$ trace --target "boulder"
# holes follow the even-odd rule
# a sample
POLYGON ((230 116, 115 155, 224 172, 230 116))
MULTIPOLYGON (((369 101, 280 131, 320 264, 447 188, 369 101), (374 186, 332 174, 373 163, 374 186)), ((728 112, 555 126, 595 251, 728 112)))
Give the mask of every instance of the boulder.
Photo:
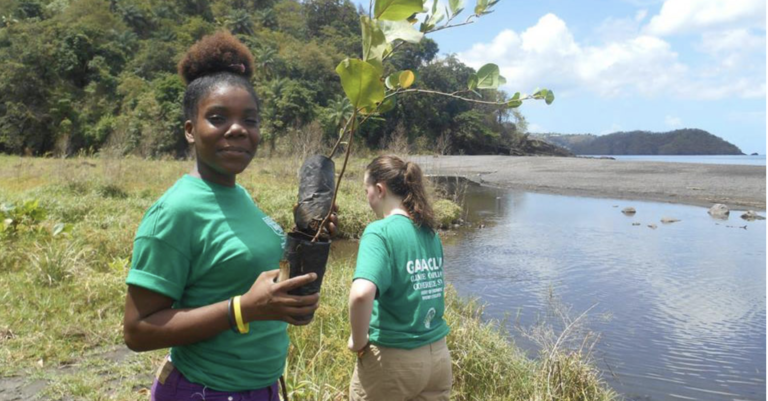
POLYGON ((722 204, 715 204, 710 208, 708 212, 712 217, 725 220, 728 218, 730 211, 726 205, 722 204))
POLYGON ((622 213, 624 213, 626 215, 634 215, 636 212, 635 208, 631 207, 627 207, 623 209, 622 208, 622 213))
POLYGON ((657 225, 653 224, 649 224, 648 227, 652 229, 656 229, 657 227, 657 225))
POLYGON ((638 222, 634 222, 636 223, 632 223, 632 226, 639 226, 642 224, 638 222))
POLYGON ((678 219, 667 217, 665 217, 661 219, 661 223, 665 224, 669 224, 681 221, 678 219))
POLYGON ((741 218, 745 220, 751 221, 758 220, 765 220, 766 218, 757 214, 754 210, 750 210, 745 213, 741 215, 741 218))

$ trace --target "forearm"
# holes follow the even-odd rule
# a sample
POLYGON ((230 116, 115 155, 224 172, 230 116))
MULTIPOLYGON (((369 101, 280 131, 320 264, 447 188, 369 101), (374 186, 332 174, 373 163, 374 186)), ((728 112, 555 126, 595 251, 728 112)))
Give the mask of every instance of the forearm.
POLYGON ((373 300, 369 300, 361 297, 351 297, 349 302, 351 328, 353 343, 359 346, 364 345, 367 341, 367 339, 372 311, 373 304, 373 300))
POLYGON ((126 327, 125 337, 127 345, 135 351, 146 351, 190 344, 206 340, 230 329, 228 314, 228 300, 198 308, 180 309, 174 309, 170 308, 161 310, 138 320, 130 327, 126 327))

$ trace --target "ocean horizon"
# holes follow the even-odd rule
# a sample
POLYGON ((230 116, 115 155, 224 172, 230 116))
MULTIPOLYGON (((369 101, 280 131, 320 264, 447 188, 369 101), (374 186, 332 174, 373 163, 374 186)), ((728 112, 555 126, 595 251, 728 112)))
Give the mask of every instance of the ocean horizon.
POLYGON ((766 166, 766 154, 754 156, 748 155, 577 155, 581 157, 612 157, 619 161, 639 161, 658 162, 681 163, 716 164, 731 165, 749 165, 766 166))

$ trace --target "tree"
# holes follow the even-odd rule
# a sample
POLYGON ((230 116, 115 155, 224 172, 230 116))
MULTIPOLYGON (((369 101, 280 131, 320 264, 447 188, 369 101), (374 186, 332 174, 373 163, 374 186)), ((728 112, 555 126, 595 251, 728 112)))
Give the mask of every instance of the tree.
POLYGON ((324 111, 324 120, 326 127, 326 132, 335 139, 340 132, 339 131, 344 123, 352 116, 353 108, 348 99, 345 97, 343 98, 338 98, 330 100, 328 106, 324 111))
POLYGON ((227 27, 231 30, 232 33, 236 34, 253 35, 253 23, 250 14, 246 10, 242 9, 233 9, 227 17, 226 22, 227 27))

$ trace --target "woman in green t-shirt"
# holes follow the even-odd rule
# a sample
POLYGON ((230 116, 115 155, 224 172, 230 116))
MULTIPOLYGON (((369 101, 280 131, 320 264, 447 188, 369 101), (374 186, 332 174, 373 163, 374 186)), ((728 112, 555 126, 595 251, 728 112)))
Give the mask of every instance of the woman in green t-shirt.
MULTIPOLYGON (((314 281, 314 273, 275 283, 286 237, 280 227, 257 207, 245 189, 236 184, 236 176, 245 169, 254 157, 260 139, 259 122, 259 103, 250 80, 253 70, 253 58, 247 48, 229 33, 221 32, 205 37, 191 48, 179 64, 179 72, 187 85, 183 100, 185 138, 195 148, 196 162, 191 172, 178 180, 145 214, 135 237, 131 269, 126 280, 128 286, 124 318, 124 339, 133 351, 145 351, 171 347, 170 355, 159 371, 151 391, 152 400, 190 399, 194 398, 278 401, 277 382, 284 370, 288 344, 286 324, 303 325, 310 322, 293 318, 313 313, 318 307, 319 295, 293 296, 288 291, 314 281)), ((327 228, 335 232, 335 223, 327 228)))
POLYGON ((368 204, 380 219, 367 226, 361 239, 349 301, 351 332, 348 346, 358 357, 350 386, 350 400, 449 400, 452 383, 451 358, 444 339, 450 330, 443 318, 444 308, 443 248, 436 229, 433 213, 427 198, 421 170, 417 164, 404 161, 394 156, 379 156, 367 166, 364 181, 368 204))

